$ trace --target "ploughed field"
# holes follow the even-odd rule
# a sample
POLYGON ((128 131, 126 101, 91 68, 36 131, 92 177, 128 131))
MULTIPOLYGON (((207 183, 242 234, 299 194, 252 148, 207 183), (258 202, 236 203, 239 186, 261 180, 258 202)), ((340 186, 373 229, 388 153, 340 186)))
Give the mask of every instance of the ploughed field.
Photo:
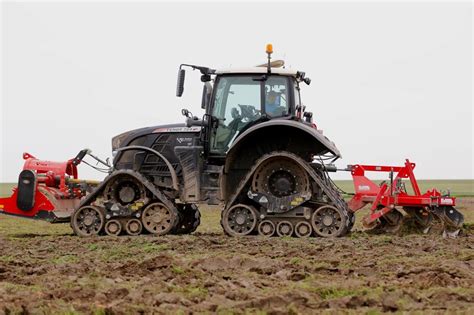
MULTIPOLYGON (((402 235, 373 235, 362 232, 359 213, 357 223, 349 237, 335 239, 263 238, 259 237, 231 238, 223 235, 219 222, 220 216, 219 208, 201 207, 202 219, 201 225, 193 235, 156 237, 150 236, 81 238, 74 236, 68 224, 57 225, 0 215, 0 314, 13 312, 48 313, 187 313, 194 312, 215 313, 282 313, 337 312, 372 313, 398 311, 419 312, 445 312, 474 313, 474 200, 473 181, 447 182, 430 185, 422 181, 422 185, 442 188, 452 186, 452 193, 460 196, 457 208, 465 214, 465 229, 457 239, 443 239, 441 235, 420 235, 406 230, 402 235)), ((10 191, 4 186, 1 195, 10 191)))

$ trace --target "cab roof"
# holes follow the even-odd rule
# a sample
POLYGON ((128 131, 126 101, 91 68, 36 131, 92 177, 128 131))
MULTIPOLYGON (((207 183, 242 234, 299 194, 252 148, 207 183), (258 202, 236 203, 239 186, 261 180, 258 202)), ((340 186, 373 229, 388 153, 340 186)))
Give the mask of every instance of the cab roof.
MULTIPOLYGON (((266 74, 267 72, 267 67, 249 67, 247 68, 241 68, 219 69, 214 73, 219 75, 222 74, 266 74)), ((297 70, 280 68, 275 68, 271 67, 271 73, 280 75, 291 76, 296 77, 298 72, 297 70)))

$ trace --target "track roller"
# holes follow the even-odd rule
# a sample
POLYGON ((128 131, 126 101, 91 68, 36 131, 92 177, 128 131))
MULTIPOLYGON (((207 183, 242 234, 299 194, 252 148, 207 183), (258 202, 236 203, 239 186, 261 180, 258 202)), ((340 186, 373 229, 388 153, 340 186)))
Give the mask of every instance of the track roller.
POLYGON ((104 229, 106 234, 112 236, 117 236, 121 233, 122 229, 122 225, 120 222, 120 221, 114 219, 106 222, 105 227, 104 229))
POLYGON ((316 234, 322 237, 337 237, 341 236, 346 233, 346 218, 340 209, 332 206, 327 205, 316 209, 311 218, 311 223, 314 230, 316 234))
POLYGON ((277 225, 276 232, 277 230, 277 234, 281 237, 286 236, 291 236, 293 233, 294 228, 293 227, 292 223, 288 221, 280 221, 277 225))
POLYGON ((257 214, 256 210, 252 206, 241 204, 237 204, 228 209, 225 209, 222 213, 221 223, 223 227, 225 232, 229 235, 234 236, 244 236, 249 234, 255 229, 257 222, 257 214))
POLYGON ((158 202, 148 205, 145 209, 142 214, 142 219, 143 225, 147 231, 153 234, 160 235, 164 235, 169 233, 176 226, 178 219, 178 214, 175 210, 167 208, 164 204, 158 202))
POLYGON ((275 225, 272 221, 268 220, 261 221, 258 227, 258 231, 259 235, 267 237, 271 237, 275 232, 275 225))
POLYGON ((143 227, 142 222, 138 219, 132 219, 128 220, 125 226, 125 231, 126 231, 128 235, 134 236, 139 235, 142 231, 143 227))
POLYGON ((301 221, 297 223, 295 227, 295 235, 300 238, 305 238, 310 237, 312 233, 312 229, 311 224, 305 221, 301 221))
POLYGON ((76 210, 73 214, 71 220, 71 226, 76 235, 84 237, 98 235, 104 226, 104 215, 101 209, 97 207, 91 206, 85 206, 76 210))

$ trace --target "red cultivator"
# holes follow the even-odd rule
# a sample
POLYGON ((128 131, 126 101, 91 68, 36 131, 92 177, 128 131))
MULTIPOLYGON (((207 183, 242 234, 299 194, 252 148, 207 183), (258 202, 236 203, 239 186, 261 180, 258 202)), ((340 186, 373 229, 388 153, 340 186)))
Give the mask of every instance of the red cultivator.
POLYGON ((404 166, 353 165, 348 167, 351 172, 353 179, 355 194, 348 203, 351 210, 355 212, 366 205, 371 204, 370 213, 363 220, 364 226, 369 229, 378 228, 384 231, 396 231, 402 223, 403 215, 396 207, 402 208, 410 217, 414 218, 417 225, 427 232, 433 224, 434 217, 441 221, 445 232, 451 235, 457 234, 463 222, 463 215, 454 208, 456 199, 448 194, 444 195, 435 189, 429 190, 422 195, 414 174, 415 163, 411 163, 407 158, 404 166), (390 182, 384 182, 379 186, 365 176, 365 172, 388 172, 390 182), (414 194, 409 194, 402 179, 409 179, 414 194))
POLYGON ((95 181, 78 180, 78 176, 77 165, 80 164, 85 155, 90 153, 88 150, 82 150, 76 157, 65 162, 42 161, 27 153, 23 153, 24 164, 23 171, 19 174, 18 186, 14 188, 12 196, 7 198, 0 198, 0 213, 8 214, 23 217, 45 220, 53 223, 60 222, 69 222, 71 214, 79 204, 81 198, 99 183, 95 181))

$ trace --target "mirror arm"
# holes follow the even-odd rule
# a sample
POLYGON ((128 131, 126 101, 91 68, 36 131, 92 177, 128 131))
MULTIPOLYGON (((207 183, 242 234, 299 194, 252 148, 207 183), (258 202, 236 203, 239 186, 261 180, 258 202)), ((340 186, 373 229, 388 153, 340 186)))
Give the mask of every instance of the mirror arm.
POLYGON ((208 121, 200 120, 195 116, 193 117, 188 117, 186 120, 186 127, 199 126, 204 127, 209 125, 208 121))

